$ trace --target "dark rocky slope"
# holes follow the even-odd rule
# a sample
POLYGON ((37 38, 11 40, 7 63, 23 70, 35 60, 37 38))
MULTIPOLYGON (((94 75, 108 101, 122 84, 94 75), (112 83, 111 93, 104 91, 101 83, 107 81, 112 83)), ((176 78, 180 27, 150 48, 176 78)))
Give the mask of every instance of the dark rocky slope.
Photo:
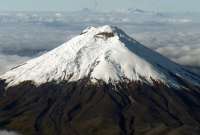
POLYGON ((25 82, 13 87, 7 89, 7 91, 4 91, 5 84, 1 80, 0 87, 1 91, 0 104, 0 128, 3 129, 14 130, 26 135, 199 135, 200 131, 200 89, 189 85, 186 86, 190 89, 177 89, 168 87, 161 83, 155 81, 153 86, 138 82, 119 83, 115 85, 109 84, 99 81, 98 85, 93 85, 87 78, 76 82, 64 82, 57 84, 55 82, 47 83, 37 87, 31 82, 25 82))

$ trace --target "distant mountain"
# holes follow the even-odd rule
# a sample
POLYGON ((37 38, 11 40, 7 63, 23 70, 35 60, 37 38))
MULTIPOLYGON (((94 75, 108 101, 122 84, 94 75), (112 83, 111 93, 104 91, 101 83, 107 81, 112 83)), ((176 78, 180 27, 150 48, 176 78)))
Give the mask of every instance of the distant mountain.
POLYGON ((147 48, 135 40, 131 38, 120 29, 116 27, 108 26, 90 27, 86 29, 79 35, 55 49, 14 68, 1 76, 0 87, 0 126, 2 129, 15 130, 25 135, 127 135, 178 135, 187 134, 198 135, 200 131, 200 76, 171 61, 165 57, 147 48))
POLYGON ((146 13, 147 11, 141 9, 129 8, 128 11, 130 13, 146 13))

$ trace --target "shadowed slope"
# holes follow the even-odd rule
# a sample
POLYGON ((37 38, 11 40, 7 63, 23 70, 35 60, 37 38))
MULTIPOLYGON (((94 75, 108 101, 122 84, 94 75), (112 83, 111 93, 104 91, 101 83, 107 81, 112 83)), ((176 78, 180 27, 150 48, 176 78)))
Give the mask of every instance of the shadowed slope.
POLYGON ((200 131, 200 94, 199 89, 192 87, 188 90, 184 89, 178 89, 170 88, 161 83, 154 81, 154 87, 140 82, 132 82, 120 83, 115 85, 111 84, 107 84, 100 80, 95 86, 87 78, 76 82, 64 82, 57 84, 53 82, 47 83, 37 87, 30 82, 25 82, 13 87, 7 89, 3 97, 0 98, 0 127, 3 128, 15 130, 27 135, 79 135, 151 135, 177 135, 188 134, 197 135, 200 131))

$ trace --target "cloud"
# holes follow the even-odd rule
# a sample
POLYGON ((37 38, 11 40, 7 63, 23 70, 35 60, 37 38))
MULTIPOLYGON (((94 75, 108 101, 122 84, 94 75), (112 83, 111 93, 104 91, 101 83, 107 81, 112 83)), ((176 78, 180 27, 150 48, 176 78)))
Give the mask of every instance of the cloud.
POLYGON ((0 133, 0 135, 21 135, 17 133, 12 131, 1 130, 0 133))
POLYGON ((1 62, 0 67, 0 75, 3 74, 3 73, 17 65, 21 64, 31 58, 29 57, 23 57, 16 55, 4 55, 0 54, 0 64, 1 62))
POLYGON ((183 46, 184 47, 161 47, 157 49, 158 52, 164 55, 165 55, 170 58, 174 61, 183 65, 193 66, 197 66, 200 67, 200 48, 191 48, 183 46))
POLYGON ((66 31, 60 31, 55 29, 49 29, 48 27, 40 26, 34 26, 30 25, 25 27, 22 25, 13 24, 13 25, 4 26, 1 30, 1 26, 0 29, 0 51, 1 53, 14 55, 15 54, 19 55, 30 56, 38 53, 44 51, 49 50, 59 45, 65 41, 68 40, 68 35, 72 34, 71 33, 66 31), (18 29, 15 28, 17 27, 18 29))
POLYGON ((200 32, 168 32, 164 31, 166 32, 149 32, 133 34, 132 36, 145 45, 155 50, 161 54, 180 64, 190 66, 200 67, 200 32))

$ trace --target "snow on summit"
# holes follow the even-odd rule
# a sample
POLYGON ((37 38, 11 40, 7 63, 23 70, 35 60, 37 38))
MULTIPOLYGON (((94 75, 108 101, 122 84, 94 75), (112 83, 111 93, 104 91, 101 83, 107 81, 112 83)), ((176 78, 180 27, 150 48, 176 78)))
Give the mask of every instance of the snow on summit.
POLYGON ((87 77, 91 78, 92 81, 98 80, 102 80, 106 82, 113 82, 129 80, 140 80, 147 83, 152 83, 152 79, 161 81, 168 84, 175 84, 176 80, 167 72, 171 72, 178 76, 185 78, 191 81, 196 80, 196 79, 178 65, 172 62, 166 58, 151 50, 145 47, 133 39, 128 36, 119 28, 105 25, 101 27, 90 27, 86 29, 79 35, 73 38, 69 41, 39 57, 33 59, 28 61, 27 62, 12 69, 0 77, 2 79, 6 80, 9 86, 16 85, 22 82, 31 80, 37 84, 41 84, 47 82, 55 80, 59 82, 63 80, 74 81, 87 77))

